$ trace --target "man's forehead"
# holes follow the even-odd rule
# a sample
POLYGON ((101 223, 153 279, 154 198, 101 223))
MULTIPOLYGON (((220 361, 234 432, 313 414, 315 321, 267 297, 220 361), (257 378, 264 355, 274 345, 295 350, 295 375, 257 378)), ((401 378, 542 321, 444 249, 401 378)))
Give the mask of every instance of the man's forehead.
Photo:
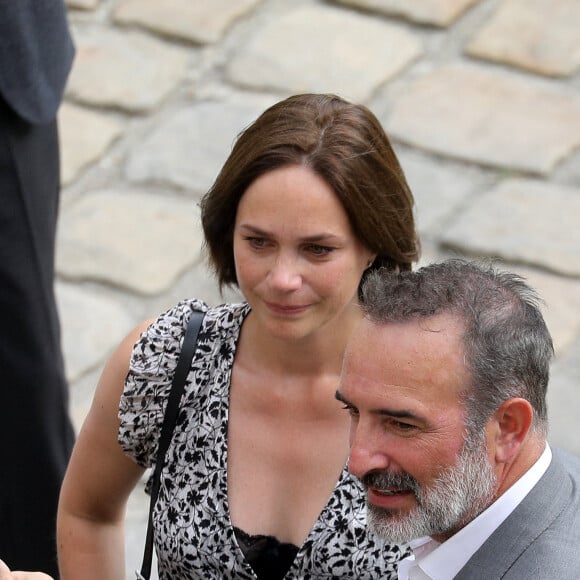
POLYGON ((438 317, 402 322, 377 323, 365 318, 355 329, 346 352, 340 391, 347 396, 354 389, 359 392, 363 390, 380 398, 390 396, 395 388, 400 392, 415 393, 420 396, 429 391, 432 396, 438 396, 438 391, 450 387, 448 394, 454 397, 458 388, 462 391, 468 379, 461 340, 463 329, 458 317, 438 317))
POLYGON ((404 321, 396 321, 378 322, 367 317, 363 318, 355 328, 347 347, 347 352, 356 351, 357 347, 363 350, 371 347, 376 351, 380 351, 381 347, 398 355, 411 354, 415 351, 419 353, 428 349, 433 350, 440 350, 444 353, 451 351, 463 351, 462 337, 464 332, 464 324, 460 317, 451 313, 442 313, 430 317, 409 319, 404 321))

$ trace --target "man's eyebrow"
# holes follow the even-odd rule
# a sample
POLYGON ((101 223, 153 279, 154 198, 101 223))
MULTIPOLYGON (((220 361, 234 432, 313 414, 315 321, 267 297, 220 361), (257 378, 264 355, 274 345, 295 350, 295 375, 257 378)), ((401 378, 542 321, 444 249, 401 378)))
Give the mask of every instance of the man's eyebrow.
POLYGON ((416 414, 406 410, 379 409, 373 412, 375 414, 383 416, 406 419, 411 419, 417 421, 423 420, 416 414))
MULTIPOLYGON (((417 421, 423 420, 422 418, 408 410, 397 410, 385 408, 380 408, 370 412, 376 415, 390 417, 407 419, 411 419, 417 421)), ((335 393, 335 398, 339 401, 351 408, 356 409, 356 406, 349 401, 338 389, 335 393)))

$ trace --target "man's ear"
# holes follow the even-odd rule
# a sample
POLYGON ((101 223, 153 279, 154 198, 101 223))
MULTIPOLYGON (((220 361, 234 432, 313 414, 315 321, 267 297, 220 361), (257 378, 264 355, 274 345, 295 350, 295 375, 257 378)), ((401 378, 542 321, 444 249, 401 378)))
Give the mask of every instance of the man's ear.
POLYGON ((490 421, 493 425, 491 431, 491 435, 494 441, 495 459, 496 463, 509 463, 514 460, 518 453, 531 428, 534 415, 533 408, 529 401, 521 398, 512 398, 504 402, 495 412, 490 421))

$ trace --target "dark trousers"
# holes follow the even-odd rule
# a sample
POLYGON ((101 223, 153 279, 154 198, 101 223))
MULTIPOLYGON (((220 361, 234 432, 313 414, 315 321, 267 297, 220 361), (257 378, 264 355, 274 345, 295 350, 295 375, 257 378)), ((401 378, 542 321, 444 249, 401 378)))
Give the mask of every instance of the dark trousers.
POLYGON ((74 440, 74 435, 68 412, 68 393, 63 368, 58 317, 53 289, 55 236, 59 194, 59 155, 56 123, 34 126, 17 117, 0 98, 0 556, 12 569, 41 570, 57 578, 56 549, 56 513, 59 490, 74 440))

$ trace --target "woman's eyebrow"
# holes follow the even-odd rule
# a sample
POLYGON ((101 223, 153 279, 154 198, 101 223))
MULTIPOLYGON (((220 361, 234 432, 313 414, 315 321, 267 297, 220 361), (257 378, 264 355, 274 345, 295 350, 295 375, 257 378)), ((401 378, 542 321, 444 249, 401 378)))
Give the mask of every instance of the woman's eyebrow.
MULTIPOLYGON (((325 242, 329 242, 334 240, 338 242, 342 239, 337 235, 333 233, 329 232, 321 232, 312 235, 301 238, 304 242, 314 243, 323 241, 325 242)), ((267 237, 272 235, 271 233, 256 226, 250 224, 242 223, 238 227, 249 232, 256 235, 261 236, 267 237)))

